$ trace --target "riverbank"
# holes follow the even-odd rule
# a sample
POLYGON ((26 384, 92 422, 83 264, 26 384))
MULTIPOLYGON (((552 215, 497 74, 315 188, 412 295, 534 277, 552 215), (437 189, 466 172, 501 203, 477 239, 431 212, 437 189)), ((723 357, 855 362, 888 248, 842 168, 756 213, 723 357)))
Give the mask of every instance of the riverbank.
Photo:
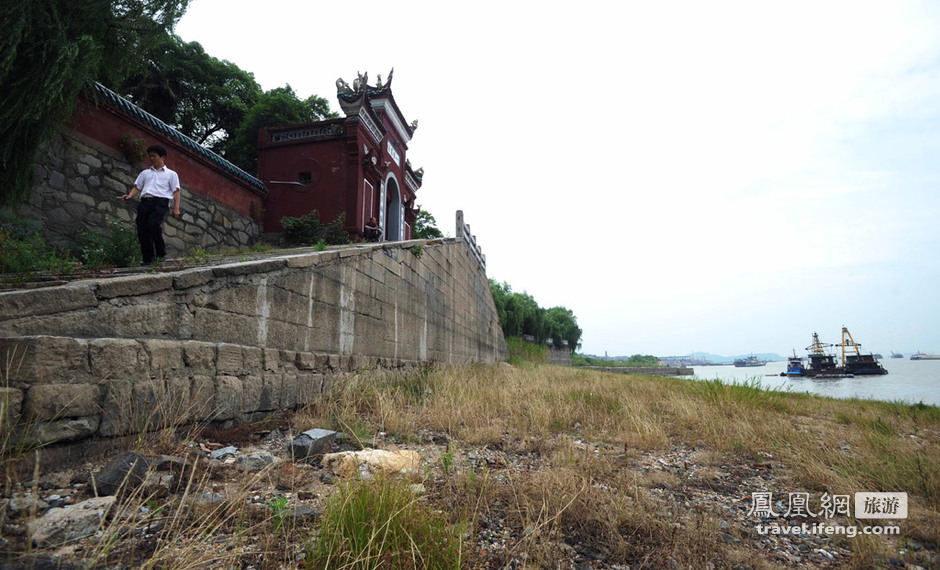
MULTIPOLYGON (((162 454, 176 459, 176 483, 145 485, 115 501, 96 536, 42 547, 28 545, 30 522, 40 519, 53 499, 77 505, 93 496, 89 477, 111 458, 43 474, 9 478, 4 495, 3 549, 8 560, 55 560, 67 567, 281 568, 286 567, 386 567, 541 568, 617 568, 936 567, 940 521, 940 408, 929 406, 824 398, 721 383, 605 373, 560 366, 445 367, 406 376, 383 374, 355 377, 329 397, 291 416, 229 430, 195 429, 155 431, 137 440, 136 449, 151 458, 162 454), (421 466, 387 480, 377 475, 358 483, 315 460, 295 460, 286 447, 298 433, 313 428, 335 429, 350 435, 345 443, 333 444, 332 451, 362 447, 418 452, 421 466), (877 491, 907 492, 908 517, 897 520, 857 519, 854 502, 848 512, 826 512, 826 499, 877 491), (900 530, 897 536, 864 534, 889 525, 900 530), (404 505, 385 517, 381 508, 398 500, 404 505), (209 457, 225 445, 236 448, 233 455, 209 457), (269 456, 271 463, 249 464, 241 458, 269 456), (780 528, 807 528, 807 534, 781 534, 780 528), (415 548, 423 540, 440 548, 415 548), (393 520, 405 508, 408 521, 393 520)), ((12 477, 18 460, 31 454, 7 456, 5 472, 12 477)))

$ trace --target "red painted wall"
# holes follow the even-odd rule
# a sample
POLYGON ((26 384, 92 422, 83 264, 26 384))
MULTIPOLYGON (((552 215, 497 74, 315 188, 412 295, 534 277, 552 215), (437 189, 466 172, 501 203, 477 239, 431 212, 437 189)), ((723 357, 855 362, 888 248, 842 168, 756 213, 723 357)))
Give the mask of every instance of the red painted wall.
POLYGON ((280 219, 285 216, 298 217, 308 214, 314 209, 318 210, 320 220, 327 224, 343 212, 347 212, 347 227, 354 224, 356 158, 345 137, 341 136, 323 140, 306 140, 272 143, 266 141, 269 133, 288 129, 263 129, 259 135, 259 176, 269 190, 265 206, 264 228, 266 232, 281 231, 280 219), (300 173, 309 174, 309 182, 305 182, 300 173))
MULTIPOLYGON (((378 145, 356 117, 280 128, 264 129, 259 133, 259 176, 270 192, 265 203, 264 229, 268 232, 283 230, 279 221, 285 216, 300 217, 316 209, 322 222, 327 223, 346 211, 346 231, 361 236, 362 228, 371 216, 379 217, 379 195, 382 182, 391 171, 398 179, 401 203, 414 200, 414 193, 407 188, 405 181, 405 144, 396 147, 400 157, 398 165, 387 152, 388 133, 378 145), (342 125, 341 132, 330 138, 322 137, 276 142, 271 141, 278 133, 317 128, 326 125, 342 125), (306 185, 298 185, 302 178, 301 173, 310 173, 310 182, 306 185), (371 196, 365 185, 366 180, 372 185, 371 196)), ((405 239, 410 239, 413 216, 406 211, 405 220, 405 239)))

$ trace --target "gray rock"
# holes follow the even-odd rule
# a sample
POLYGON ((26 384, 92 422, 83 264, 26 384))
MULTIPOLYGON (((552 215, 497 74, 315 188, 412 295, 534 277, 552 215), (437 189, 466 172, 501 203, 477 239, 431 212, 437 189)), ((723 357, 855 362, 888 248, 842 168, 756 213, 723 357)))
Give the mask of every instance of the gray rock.
POLYGON ((238 451, 236 447, 232 446, 228 446, 213 451, 209 454, 211 459, 221 460, 227 457, 236 455, 238 451))
POLYGON ((267 466, 277 462, 277 457, 266 451, 260 451, 238 457, 236 461, 236 466, 243 471, 259 471, 267 466))
POLYGON ((49 546, 63 543, 92 535, 96 532, 116 501, 115 496, 105 496, 90 499, 74 505, 49 510, 44 516, 29 523, 29 530, 35 545, 41 547, 49 546))
POLYGON ((163 498, 175 492, 179 489, 179 480, 177 474, 169 471, 155 471, 147 473, 144 484, 143 491, 143 495, 148 497, 163 498))
POLYGON ((28 515, 32 512, 40 513, 49 508, 49 505, 38 497, 33 495, 27 495, 20 493, 15 493, 9 500, 6 507, 7 511, 11 518, 28 515))
POLYGON ((298 435, 289 445, 289 452, 294 461, 302 460, 314 455, 321 455, 329 451, 337 436, 337 432, 329 430, 315 428, 304 432, 298 435))
POLYGON ((147 474, 149 464, 147 458, 136 452, 130 451, 119 454, 97 473, 92 475, 92 484, 98 495, 113 495, 123 486, 128 489, 135 488, 144 482, 147 474))
POLYGON ((96 415, 46 422, 38 422, 19 426, 15 431, 16 439, 32 445, 42 445, 55 442, 77 441, 92 436, 98 430, 100 423, 100 417, 96 415))
POLYGON ((216 504, 223 503, 225 500, 223 496, 217 493, 206 492, 200 495, 195 499, 197 503, 208 504, 216 504))
POLYGON ((290 517, 296 520, 317 520, 320 516, 320 512, 313 507, 306 505, 297 505, 292 508, 290 512, 290 517))
POLYGON ((167 455, 159 455, 152 460, 151 463, 152 468, 157 471, 170 471, 178 473, 184 472, 189 466, 189 462, 185 459, 179 457, 167 455))

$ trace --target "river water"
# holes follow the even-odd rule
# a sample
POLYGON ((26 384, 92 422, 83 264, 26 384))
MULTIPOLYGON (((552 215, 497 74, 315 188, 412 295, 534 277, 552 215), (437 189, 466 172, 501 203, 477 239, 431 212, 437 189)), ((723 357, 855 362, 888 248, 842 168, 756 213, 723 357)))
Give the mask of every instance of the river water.
POLYGON ((912 404, 920 402, 940 406, 940 361, 912 361, 908 359, 894 359, 888 358, 880 361, 890 374, 882 376, 858 376, 854 378, 824 379, 781 377, 780 373, 786 370, 786 362, 770 362, 761 367, 739 368, 732 366, 693 366, 694 379, 705 380, 719 379, 727 383, 757 381, 766 389, 809 393, 838 398, 857 398, 886 401, 901 401, 912 404))

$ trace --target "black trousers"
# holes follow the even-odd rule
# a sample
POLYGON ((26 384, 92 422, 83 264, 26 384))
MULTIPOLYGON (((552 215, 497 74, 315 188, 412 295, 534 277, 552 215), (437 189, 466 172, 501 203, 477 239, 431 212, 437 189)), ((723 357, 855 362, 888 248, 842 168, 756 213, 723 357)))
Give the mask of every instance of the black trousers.
POLYGON ((169 200, 162 198, 142 198, 138 206, 136 221, 138 236, 142 254, 142 261, 146 264, 152 264, 155 258, 164 258, 166 254, 166 248, 163 236, 162 227, 169 205, 169 200))

